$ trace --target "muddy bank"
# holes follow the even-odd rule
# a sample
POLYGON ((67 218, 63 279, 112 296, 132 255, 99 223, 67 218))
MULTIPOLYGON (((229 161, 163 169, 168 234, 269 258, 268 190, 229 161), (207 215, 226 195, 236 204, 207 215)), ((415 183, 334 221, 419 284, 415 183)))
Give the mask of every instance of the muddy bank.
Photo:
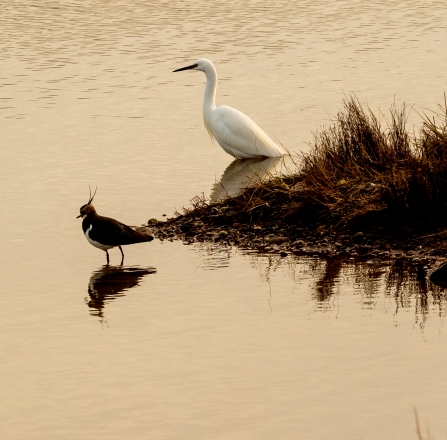
POLYGON ((370 259, 379 259, 383 260, 405 258, 431 267, 444 259, 447 254, 447 229, 434 232, 418 234, 414 231, 384 231, 383 227, 378 226, 381 222, 377 219, 367 227, 361 229, 335 228, 316 222, 311 225, 295 224, 275 219, 261 218, 251 221, 242 213, 234 212, 231 205, 235 203, 233 198, 223 202, 201 207, 163 222, 151 219, 146 226, 157 239, 171 241, 180 240, 185 244, 208 242, 258 251, 262 253, 274 253, 286 256, 290 254, 297 255, 312 255, 321 257, 348 256, 370 259))

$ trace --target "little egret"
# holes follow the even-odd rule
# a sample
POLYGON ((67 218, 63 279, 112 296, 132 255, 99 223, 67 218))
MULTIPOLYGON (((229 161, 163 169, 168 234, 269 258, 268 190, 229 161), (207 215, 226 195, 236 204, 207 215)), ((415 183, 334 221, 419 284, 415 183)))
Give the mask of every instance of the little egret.
POLYGON ((208 59, 203 58, 198 60, 195 64, 175 70, 177 72, 191 69, 204 72, 207 78, 203 104, 203 117, 205 126, 211 137, 217 141, 224 151, 238 159, 245 159, 265 157, 278 157, 287 153, 282 146, 275 144, 264 131, 253 121, 243 113, 229 106, 224 106, 216 107, 215 100, 218 79, 216 70, 214 64, 208 59))

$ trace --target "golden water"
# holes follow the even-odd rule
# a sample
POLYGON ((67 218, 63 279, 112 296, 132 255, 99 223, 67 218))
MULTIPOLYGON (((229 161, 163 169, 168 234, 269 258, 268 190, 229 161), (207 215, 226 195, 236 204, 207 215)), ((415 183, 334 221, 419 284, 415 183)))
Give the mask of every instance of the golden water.
MULTIPOLYGON (((438 439, 447 433, 445 368, 447 359, 444 292, 416 289, 412 278, 390 285, 390 268, 372 263, 358 266, 348 261, 342 263, 329 283, 325 274, 332 266, 317 260, 257 256, 230 249, 158 241, 125 248, 127 268, 140 267, 140 272, 103 268, 105 255, 88 244, 75 217, 88 196, 88 184, 99 187, 94 203, 99 213, 133 225, 172 214, 198 195, 218 197, 216 182, 222 178, 228 188, 247 173, 208 138, 202 122, 201 107, 205 78, 201 72, 171 73, 203 56, 214 60, 220 78, 217 102, 241 109, 292 152, 305 151, 315 129, 337 112, 345 95, 353 93, 384 113, 393 102, 416 105, 409 123, 421 121, 418 115, 442 100, 446 87, 445 62, 447 7, 441 2, 302 1, 248 2, 44 1, 34 2, 11 1, 3 5, 0 19, 1 265, 1 438, 10 439, 291 439, 410 438, 414 437, 413 404, 438 439)), ((119 264, 119 251, 111 250, 111 264, 119 264)))

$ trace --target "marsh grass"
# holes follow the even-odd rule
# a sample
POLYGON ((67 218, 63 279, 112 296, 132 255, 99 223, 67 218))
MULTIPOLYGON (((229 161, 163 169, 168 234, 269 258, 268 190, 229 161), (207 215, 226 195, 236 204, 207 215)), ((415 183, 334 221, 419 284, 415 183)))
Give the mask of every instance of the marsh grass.
POLYGON ((410 134, 406 128, 409 111, 405 105, 399 107, 392 105, 388 119, 382 114, 380 120, 366 105, 362 105, 356 97, 351 97, 344 102, 344 109, 335 117, 334 126, 316 133, 309 153, 303 155, 302 166, 298 173, 303 185, 304 200, 327 211, 328 215, 348 225, 368 217, 375 221, 379 212, 388 226, 406 226, 423 223, 427 226, 443 224, 447 203, 447 105, 431 118, 424 114, 422 126, 418 134, 410 134))

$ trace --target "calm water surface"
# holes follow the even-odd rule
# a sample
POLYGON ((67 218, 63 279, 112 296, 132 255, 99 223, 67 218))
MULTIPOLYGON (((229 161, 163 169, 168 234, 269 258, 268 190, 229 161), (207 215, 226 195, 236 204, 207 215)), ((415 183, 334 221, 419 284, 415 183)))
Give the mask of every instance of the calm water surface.
MULTIPOLYGON (((329 123, 346 94, 353 93, 384 113, 394 101, 416 106, 408 124, 418 124, 424 108, 434 109, 446 90, 445 55, 447 8, 443 2, 323 1, 234 2, 44 1, 36 2, 11 1, 3 6, 0 19, 1 241, 1 416, 0 435, 6 439, 297 439, 378 439, 415 438, 412 405, 437 439, 447 435, 445 292, 425 282, 425 268, 404 269, 384 263, 269 257, 226 248, 157 241, 126 248, 125 267, 104 267, 105 255, 88 244, 75 217, 88 196, 88 184, 99 187, 95 202, 98 212, 133 225, 170 215, 197 195, 221 198, 220 180, 231 194, 251 171, 211 144, 202 122, 201 110, 205 79, 201 72, 171 73, 203 56, 214 60, 220 77, 217 102, 241 109, 292 152, 306 151, 314 129, 329 123)), ((111 250, 111 263, 119 264, 119 251, 111 250)))

